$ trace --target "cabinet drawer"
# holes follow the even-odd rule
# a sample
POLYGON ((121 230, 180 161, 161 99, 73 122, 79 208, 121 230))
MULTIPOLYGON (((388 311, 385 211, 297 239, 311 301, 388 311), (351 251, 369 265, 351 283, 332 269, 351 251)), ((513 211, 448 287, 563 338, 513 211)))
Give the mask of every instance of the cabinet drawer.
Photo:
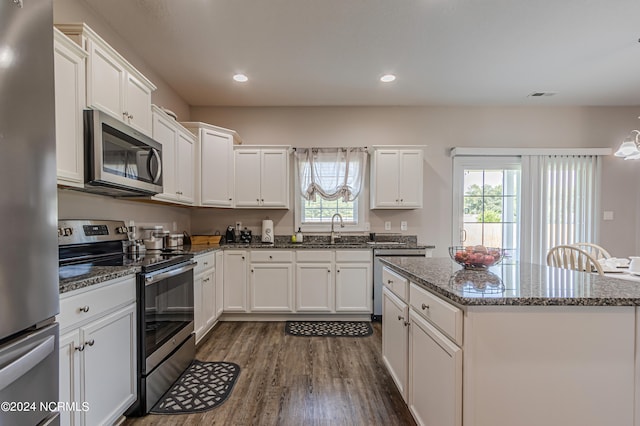
POLYGON ((75 324, 126 304, 135 302, 136 298, 136 281, 135 276, 126 278, 108 281, 100 285, 95 288, 83 289, 73 292, 63 294, 60 300, 60 313, 57 318, 61 331, 75 324))
POLYGON ((336 250, 336 262, 371 262, 372 250, 336 250))
POLYGON ((387 268, 383 266, 382 275, 382 282, 384 286, 390 289, 393 293, 404 301, 408 300, 409 285, 409 281, 405 278, 399 275, 387 268))
POLYGON ((293 251, 263 250, 258 250, 254 251, 251 251, 251 262, 292 262, 293 258, 293 251))
POLYGON ((333 252, 330 250, 310 250, 303 249, 299 250, 296 250, 296 262, 333 262, 333 252))
POLYGON ((410 283, 410 304, 413 309, 447 335, 459 345, 462 346, 462 325, 463 317, 461 309, 454 306, 433 294, 413 283, 410 283))
POLYGON ((215 252, 209 252, 201 255, 195 256, 195 260, 197 264, 194 270, 194 276, 196 276, 215 267, 215 252))

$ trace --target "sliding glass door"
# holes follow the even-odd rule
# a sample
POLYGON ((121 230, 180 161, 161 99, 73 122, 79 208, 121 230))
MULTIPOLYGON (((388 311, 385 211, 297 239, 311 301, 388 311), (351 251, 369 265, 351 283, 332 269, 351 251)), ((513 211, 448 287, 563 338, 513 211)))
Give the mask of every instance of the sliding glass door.
POLYGON ((498 247, 506 249, 509 258, 516 261, 519 257, 520 237, 520 214, 521 170, 520 157, 454 157, 454 225, 452 241, 454 245, 483 245, 487 247, 498 247))

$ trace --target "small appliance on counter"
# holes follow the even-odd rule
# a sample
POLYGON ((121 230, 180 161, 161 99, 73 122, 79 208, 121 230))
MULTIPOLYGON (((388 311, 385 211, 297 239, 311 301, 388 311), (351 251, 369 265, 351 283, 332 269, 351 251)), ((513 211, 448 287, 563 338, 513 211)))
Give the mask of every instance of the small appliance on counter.
POLYGON ((226 243, 235 243, 235 236, 234 227, 232 226, 228 226, 228 227, 225 234, 225 239, 226 243))
POLYGON ((240 238, 240 243, 246 244, 250 244, 252 240, 252 232, 251 230, 247 230, 246 226, 244 230, 240 231, 240 235, 239 240, 240 238))
POLYGON ((273 221, 271 220, 263 220, 262 223, 262 232, 261 239, 262 243, 274 243, 273 225, 273 221))

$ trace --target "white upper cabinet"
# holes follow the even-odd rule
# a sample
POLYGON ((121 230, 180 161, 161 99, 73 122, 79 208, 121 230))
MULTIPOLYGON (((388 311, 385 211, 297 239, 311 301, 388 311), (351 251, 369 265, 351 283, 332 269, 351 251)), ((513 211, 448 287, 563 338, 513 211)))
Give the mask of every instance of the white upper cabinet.
POLYGON ((85 24, 57 24, 56 26, 88 52, 86 75, 87 82, 86 101, 88 107, 99 109, 108 113, 147 135, 152 135, 151 94, 157 87, 137 70, 106 42, 85 24))
POLYGON ((196 144, 194 169, 195 175, 195 196, 196 204, 200 206, 231 208, 234 204, 234 162, 233 145, 242 143, 236 131, 198 122, 186 122, 182 124, 196 136, 197 140, 196 144))
POLYGON ((155 195, 153 199, 161 201, 167 201, 180 204, 192 205, 194 201, 194 177, 192 172, 194 160, 194 153, 195 137, 171 117, 154 105, 153 110, 153 139, 162 144, 162 171, 163 193, 155 195))
POLYGON ((371 169, 371 209, 409 209, 422 208, 423 204, 423 147, 395 149, 374 147, 371 169))
POLYGON ((85 62, 87 53, 70 39, 54 27, 55 105, 56 143, 56 152, 58 184, 69 186, 84 187, 84 154, 83 131, 83 110, 85 106, 85 62))
POLYGON ((289 209, 289 147, 271 147, 267 148, 253 147, 244 147, 235 149, 235 208, 276 208, 289 209))

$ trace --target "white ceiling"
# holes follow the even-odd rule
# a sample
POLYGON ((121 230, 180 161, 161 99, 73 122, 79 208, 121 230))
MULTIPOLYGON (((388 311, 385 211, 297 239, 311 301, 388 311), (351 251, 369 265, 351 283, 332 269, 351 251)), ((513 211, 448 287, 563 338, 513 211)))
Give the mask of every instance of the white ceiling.
POLYGON ((640 0, 104 0, 84 0, 112 26, 153 69, 192 106, 440 105, 551 105, 640 106, 640 0), (384 73, 395 73, 398 77, 394 83, 382 84, 378 79, 384 73), (248 74, 250 81, 242 85, 230 78, 236 72, 248 74), (556 96, 533 98, 526 95, 540 91, 557 92, 556 96))

